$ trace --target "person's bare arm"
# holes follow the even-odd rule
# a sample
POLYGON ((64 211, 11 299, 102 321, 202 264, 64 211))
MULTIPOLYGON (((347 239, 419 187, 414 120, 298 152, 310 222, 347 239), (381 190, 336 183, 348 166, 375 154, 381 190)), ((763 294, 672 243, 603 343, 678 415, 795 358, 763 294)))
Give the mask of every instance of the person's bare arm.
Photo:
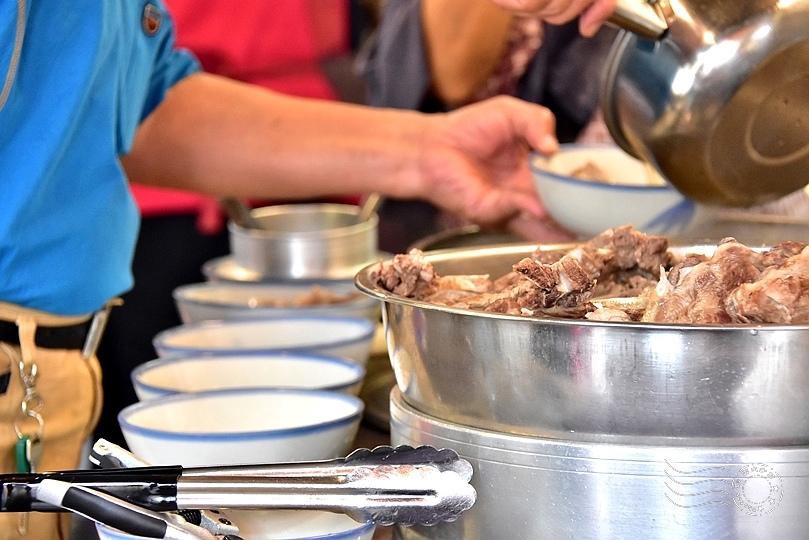
POLYGON ((479 88, 496 67, 505 50, 507 36, 513 15, 508 11, 497 6, 490 0, 422 0, 421 11, 425 43, 432 79, 433 89, 436 95, 443 103, 454 106, 468 102, 474 91, 479 88))
POLYGON ((589 37, 594 35, 615 9, 617 0, 492 0, 495 4, 510 10, 537 15, 552 24, 562 24, 570 21, 580 15, 579 28, 582 35, 589 37))
POLYGON ((213 75, 201 73, 188 77, 174 87, 160 106, 145 120, 137 132, 133 148, 121 161, 131 180, 154 185, 193 190, 221 196, 295 199, 377 191, 388 197, 427 200, 467 220, 486 225, 512 224, 525 230, 541 224, 545 213, 535 193, 528 166, 528 150, 550 153, 556 151, 554 116, 546 109, 511 98, 496 98, 446 114, 425 114, 290 97, 213 75))
POLYGON ((164 101, 139 127, 131 153, 121 159, 128 175, 134 181, 160 186, 180 188, 216 195, 251 197, 305 198, 381 189, 391 195, 406 197, 414 195, 412 176, 419 140, 429 121, 414 112, 377 110, 355 105, 289 96, 215 75, 200 73, 186 78, 171 89, 164 101))

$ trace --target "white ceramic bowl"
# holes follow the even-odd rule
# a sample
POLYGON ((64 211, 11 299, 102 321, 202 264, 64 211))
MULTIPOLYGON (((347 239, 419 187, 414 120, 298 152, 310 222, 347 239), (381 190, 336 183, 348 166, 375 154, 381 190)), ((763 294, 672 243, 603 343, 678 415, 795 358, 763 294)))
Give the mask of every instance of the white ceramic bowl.
POLYGON ((147 537, 134 535, 130 535, 121 531, 96 522, 96 531, 99 540, 154 540, 147 537))
POLYGON ((240 530, 240 535, 247 540, 288 540, 297 539, 320 540, 370 540, 373 536, 376 527, 372 522, 358 523, 346 515, 320 511, 304 510, 274 510, 268 511, 234 510, 226 510, 240 530))
POLYGON ((628 224, 643 232, 681 238, 709 222, 716 211, 687 199, 650 168, 614 145, 595 146, 570 144, 561 146, 559 152, 549 157, 532 154, 530 163, 535 186, 544 206, 557 223, 582 238, 590 238, 608 229, 628 224), (569 174, 588 163, 593 164, 604 173, 610 183, 578 178, 569 174))
MULTIPOLYGON (((240 530, 240 536, 249 540, 371 540, 375 531, 375 526, 372 522, 358 523, 346 515, 323 511, 302 510, 227 510, 227 515, 240 530)), ((141 536, 133 536, 100 524, 96 524, 99 540, 152 540, 141 536)))
POLYGON ((220 389, 249 388, 300 388, 341 392, 358 396, 365 374, 364 367, 341 358, 303 353, 276 353, 272 354, 220 355, 213 356, 195 355, 162 357, 140 365, 131 371, 131 380, 138 399, 144 401, 178 393, 186 393, 220 389))
POLYGON ((376 323, 380 318, 380 302, 359 292, 352 282, 338 281, 292 283, 288 282, 253 284, 244 284, 220 282, 204 282, 180 286, 172 292, 182 323, 191 324, 209 320, 228 320, 240 318, 306 316, 322 316, 367 318, 376 323), (318 297, 325 299, 333 298, 333 303, 318 302, 318 297))
POLYGON ((357 432, 364 408, 362 399, 342 393, 300 389, 232 389, 173 395, 136 403, 125 408, 118 415, 119 424, 129 449, 143 460, 156 465, 210 466, 219 465, 254 464, 331 459, 345 455, 350 449, 357 432))
POLYGON ((158 333, 152 341, 159 356, 201 354, 217 354, 222 355, 246 353, 259 354, 285 352, 307 352, 329 356, 342 357, 362 366, 366 366, 376 325, 367 319, 323 317, 291 317, 279 318, 244 319, 227 321, 210 321, 171 328, 158 333))

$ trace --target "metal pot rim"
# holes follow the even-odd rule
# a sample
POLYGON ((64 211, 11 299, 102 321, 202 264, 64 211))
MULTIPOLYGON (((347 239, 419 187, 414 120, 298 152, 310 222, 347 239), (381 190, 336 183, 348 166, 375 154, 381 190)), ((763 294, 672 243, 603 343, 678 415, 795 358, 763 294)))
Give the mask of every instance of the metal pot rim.
MULTIPOLYGON (((364 221, 334 228, 306 231, 279 231, 267 229, 246 228, 231 221, 227 222, 230 233, 258 240, 270 240, 278 242, 298 243, 302 240, 311 239, 331 239, 359 234, 363 232, 375 232, 378 227, 378 216, 374 214, 364 221)), ((252 217, 259 220, 266 215, 281 216, 290 214, 321 213, 335 213, 359 216, 359 207, 345 204, 329 203, 315 203, 311 204, 291 204, 279 205, 257 208, 251 211, 252 217)))
POLYGON ((419 410, 408 402, 400 388, 395 387, 390 391, 391 417, 401 422, 403 414, 411 425, 425 424, 430 426, 430 432, 439 437, 452 438, 461 445, 483 448, 496 452, 506 449, 531 454, 545 454, 573 460, 584 457, 600 461, 625 461, 623 456, 630 455, 637 459, 645 455, 653 455, 663 448, 669 448, 674 451, 686 449, 692 457, 702 454, 715 457, 759 450, 770 450, 775 447, 797 461, 805 461, 809 456, 809 444, 798 444, 791 442, 781 445, 776 440, 751 437, 681 437, 602 434, 544 430, 534 434, 515 433, 468 425, 437 417, 419 410))

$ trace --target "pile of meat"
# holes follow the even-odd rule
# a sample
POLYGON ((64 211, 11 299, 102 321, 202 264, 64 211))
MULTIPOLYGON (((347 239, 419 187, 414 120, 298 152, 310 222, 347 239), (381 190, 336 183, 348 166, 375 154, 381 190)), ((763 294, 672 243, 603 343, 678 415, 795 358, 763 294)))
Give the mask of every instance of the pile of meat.
POLYGON ((606 231, 586 242, 564 251, 540 249, 513 265, 513 271, 494 280, 487 275, 460 275, 440 276, 417 249, 382 262, 371 275, 376 285, 394 294, 444 306, 523 316, 581 318, 595 320, 706 324, 749 323, 801 324, 809 322, 809 250, 804 242, 784 242, 765 250, 754 250, 728 237, 719 242, 712 256, 689 253, 677 260, 666 237, 642 234, 629 225, 606 231))

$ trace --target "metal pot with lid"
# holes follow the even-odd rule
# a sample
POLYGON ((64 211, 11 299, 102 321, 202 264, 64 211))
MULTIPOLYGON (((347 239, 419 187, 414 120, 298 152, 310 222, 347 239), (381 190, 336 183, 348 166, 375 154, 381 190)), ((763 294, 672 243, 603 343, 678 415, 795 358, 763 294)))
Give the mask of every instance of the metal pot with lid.
POLYGON ((742 207, 765 203, 804 187, 809 181, 809 0, 658 0, 647 3, 641 0, 621 0, 611 21, 624 29, 616 40, 607 63, 601 104, 610 134, 625 151, 654 165, 676 188, 694 200, 713 205, 742 207))

